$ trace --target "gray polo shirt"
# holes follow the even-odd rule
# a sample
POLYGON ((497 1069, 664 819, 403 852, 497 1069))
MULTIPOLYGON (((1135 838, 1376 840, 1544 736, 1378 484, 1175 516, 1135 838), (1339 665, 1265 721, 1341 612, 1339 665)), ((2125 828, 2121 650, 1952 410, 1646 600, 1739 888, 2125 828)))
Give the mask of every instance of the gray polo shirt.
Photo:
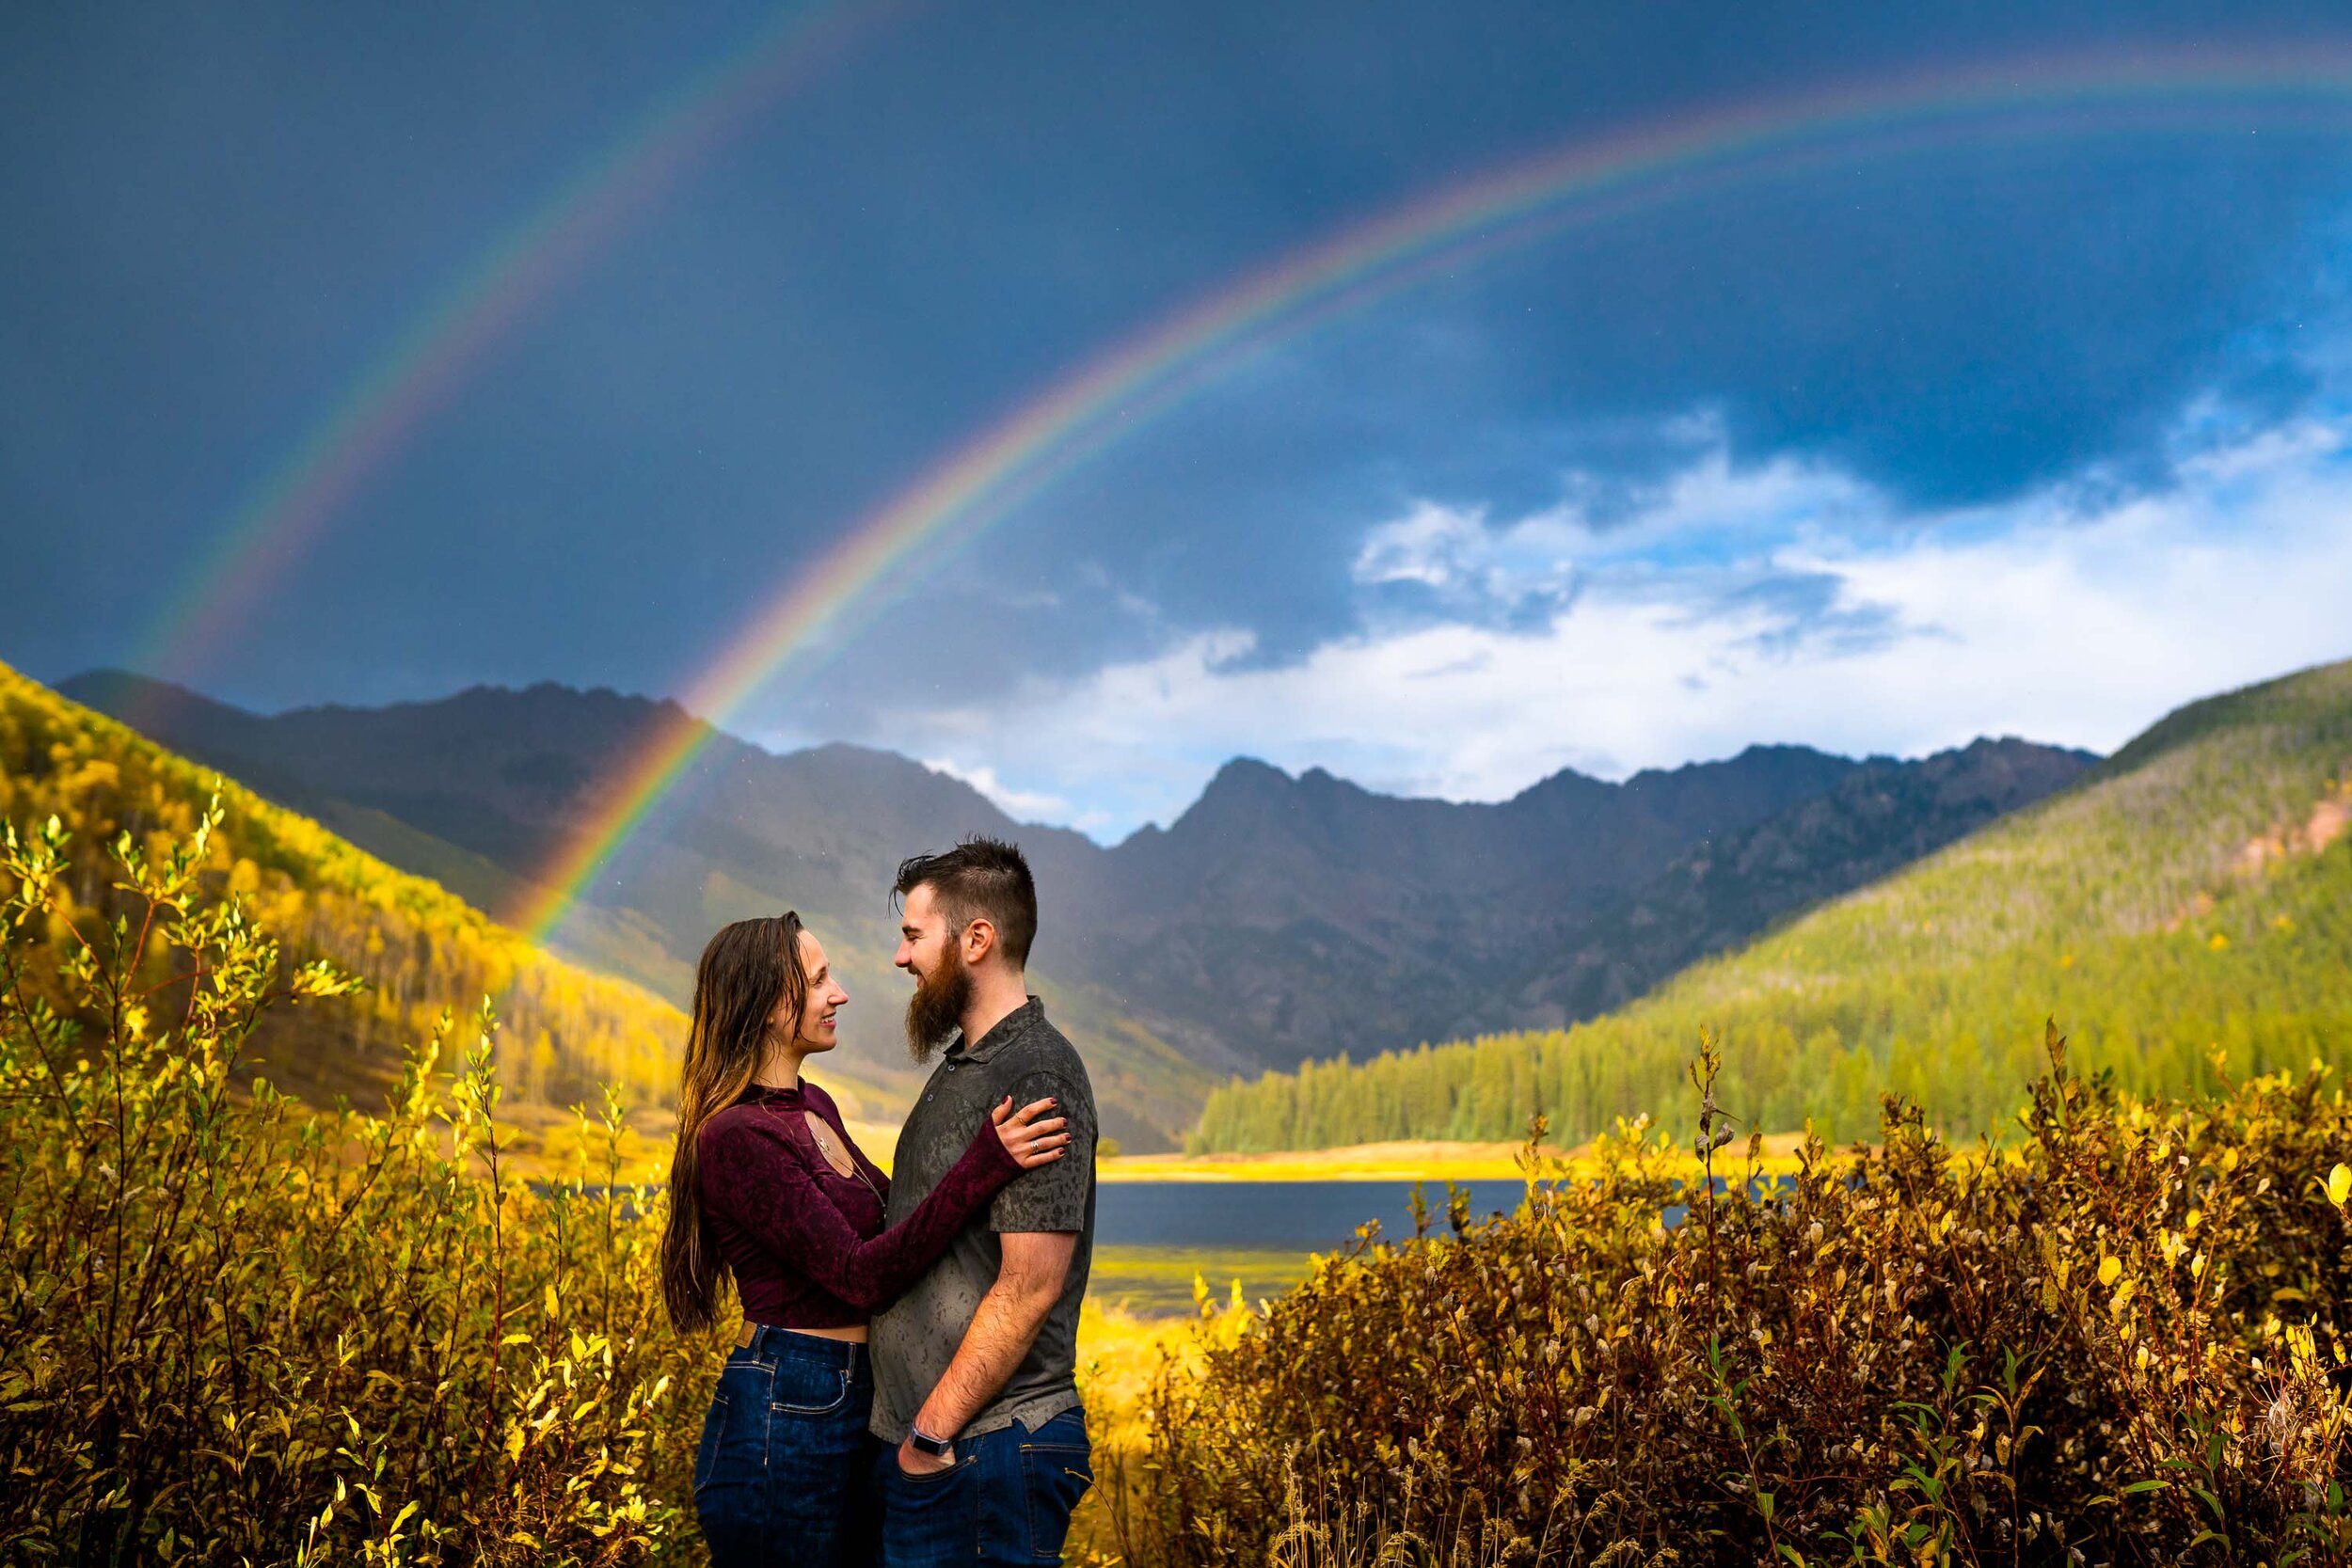
POLYGON ((1088 1281, 1094 1226, 1096 1110, 1085 1065, 1067 1038, 1045 1019, 1041 1003, 1034 996, 972 1045, 958 1039, 945 1054, 913 1108, 898 1139, 886 1208, 886 1224, 900 1224, 957 1162, 995 1104, 1010 1094, 1017 1108, 1040 1098, 1054 1097, 1073 1138, 1064 1158, 1015 1177, 955 1239, 939 1260, 872 1322, 870 1339, 875 1386, 870 1430, 886 1443, 898 1444, 961 1344, 979 1301, 999 1276, 1003 1232, 1077 1232, 1078 1241, 1065 1285, 1028 1352, 999 1394, 961 1430, 971 1434, 1001 1429, 1017 1419, 1029 1430, 1081 1402, 1074 1382, 1078 1318, 1088 1281))

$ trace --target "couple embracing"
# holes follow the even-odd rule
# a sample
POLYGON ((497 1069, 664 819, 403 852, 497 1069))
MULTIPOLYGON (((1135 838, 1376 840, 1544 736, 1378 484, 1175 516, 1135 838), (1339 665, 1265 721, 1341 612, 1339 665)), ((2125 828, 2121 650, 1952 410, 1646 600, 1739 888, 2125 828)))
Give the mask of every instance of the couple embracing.
POLYGON ((694 1465, 696 1511, 716 1568, 787 1563, 813 1568, 1058 1562, 1073 1509, 1092 1480, 1075 1373, 1075 1335, 1092 1244, 1096 1113, 1084 1064, 1025 986, 1025 964, 1038 921, 1034 879, 1016 847, 978 838, 901 865, 895 889, 903 918, 896 962, 916 981, 906 1022, 917 1061, 941 1058, 905 1121, 888 1177, 856 1147, 828 1094, 800 1077, 804 1058, 835 1045, 835 1012, 848 1001, 817 938, 792 914, 729 925, 709 942, 698 967, 662 1261, 666 1306, 681 1329, 701 1330, 718 1319, 723 1275, 732 1275, 745 1320, 718 1381, 694 1465))

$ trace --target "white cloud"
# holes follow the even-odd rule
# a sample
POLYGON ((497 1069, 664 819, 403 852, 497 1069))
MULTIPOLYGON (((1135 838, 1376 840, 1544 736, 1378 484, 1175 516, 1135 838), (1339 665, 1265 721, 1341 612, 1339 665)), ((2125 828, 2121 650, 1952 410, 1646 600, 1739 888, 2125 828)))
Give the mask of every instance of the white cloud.
MULTIPOLYGON (((1355 567, 1365 585, 1410 581, 1439 594, 1455 613, 1408 624, 1379 619, 1284 666, 1249 665, 1247 631, 1212 631, 1071 683, 1031 685, 1002 707, 904 715, 896 731, 958 739, 958 754, 982 756, 1017 736, 1021 757, 1101 824, 1120 830, 1181 810, 1226 756, 1249 752, 1293 769, 1320 765, 1372 786, 1470 800, 1502 798, 1565 765, 1609 775, 1732 753, 1752 741, 1799 741, 1842 752, 1915 754, 1998 733, 2110 750, 2169 708, 2197 696, 2352 653, 2352 470, 2344 428, 2312 421, 2183 460, 2178 486, 2161 495, 2097 501, 2058 489, 2009 506, 1927 519, 1889 517, 1865 486, 1837 472, 1789 461, 1739 472, 1709 451, 1631 517, 1599 529, 1570 509, 1498 531, 1474 515, 1423 505, 1370 533, 1355 567), (1467 610, 1466 595, 1511 602, 1573 572, 1579 594, 1532 626, 1502 627, 1467 610)), ((1021 796, 1026 814, 1070 822, 1077 814, 1043 794, 1021 796)), ((993 762, 959 773, 991 790, 993 762)))
POLYGON ((935 772, 966 784, 1017 821, 1071 823, 1073 814, 1072 803, 1065 797, 1046 792, 1024 791, 1002 783, 993 765, 961 766, 945 758, 924 757, 921 765, 935 772))
POLYGON ((1368 531, 1352 565, 1353 580, 1373 587, 1408 583, 1429 591, 1437 602, 1463 609, 1513 605, 1544 595, 1561 597, 1582 578, 1614 569, 1653 569, 1661 559, 1692 554, 1719 560, 1755 551, 1799 530, 1851 526, 1859 519, 1883 520, 1886 507, 1868 488, 1840 470, 1793 458, 1737 468, 1719 436, 1687 466, 1646 490, 1636 509, 1600 514, 1583 499, 1602 488, 1568 475, 1564 504, 1501 528, 1491 525, 1483 510, 1423 502, 1368 531))

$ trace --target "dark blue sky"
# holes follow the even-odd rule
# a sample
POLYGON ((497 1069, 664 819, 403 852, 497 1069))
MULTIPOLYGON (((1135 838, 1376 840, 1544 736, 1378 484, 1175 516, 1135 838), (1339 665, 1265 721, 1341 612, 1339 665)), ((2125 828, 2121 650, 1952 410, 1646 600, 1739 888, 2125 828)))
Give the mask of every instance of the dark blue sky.
MULTIPOLYGON (((1611 772, 1773 740, 1913 752, 1996 728, 2108 747, 2171 701, 2352 648, 2328 599, 2352 581, 2343 514, 2343 255, 2352 182, 2352 69, 2333 100, 2007 128, 1694 187, 1453 269, 1251 356, 968 546, 809 681, 755 701, 730 721, 777 745, 838 736, 890 745, 969 775, 1021 809, 1111 834, 1181 806, 1221 756, 1245 750, 1392 787, 1494 796, 1567 763, 1611 772)), ((675 694, 852 519, 1079 363, 1232 279, 1390 206, 1549 148, 1738 103, 2005 60, 2352 55, 2338 7, 1775 6, 1187 5, 905 7, 857 23, 797 89, 764 103, 528 302, 215 642, 155 670, 254 706, 388 700, 545 678, 675 694)), ((0 28, 0 528, 15 583, 0 657, 41 676, 163 657, 156 633, 250 498, 530 212, 791 8, 571 4, 554 6, 9 8, 0 28)))

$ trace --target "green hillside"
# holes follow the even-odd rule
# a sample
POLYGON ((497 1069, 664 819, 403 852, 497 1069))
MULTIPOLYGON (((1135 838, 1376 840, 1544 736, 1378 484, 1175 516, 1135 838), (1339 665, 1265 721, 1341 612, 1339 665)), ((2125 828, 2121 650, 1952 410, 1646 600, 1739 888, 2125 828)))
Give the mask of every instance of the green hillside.
MULTIPOLYGON (((638 987, 556 959, 430 880, 393 869, 308 818, 271 804, 0 664, 0 819, 27 829, 55 815, 72 836, 73 925, 114 913, 117 896, 106 849, 121 833, 158 847, 190 832, 217 788, 227 814, 224 829, 209 845, 210 876, 240 894, 255 919, 287 942, 289 965, 322 956, 369 982, 363 993, 274 1010, 256 1037, 262 1073, 278 1086, 321 1103, 340 1094, 370 1106, 399 1072, 404 1046, 428 1035, 443 1008, 467 1016, 485 994, 496 998, 502 1022, 501 1071, 517 1107, 558 1107, 596 1099, 598 1084, 616 1085, 633 1106, 662 1106, 673 1097, 685 1021, 678 1009, 638 987)), ((851 1115, 887 1116, 894 1107, 872 1089, 839 1089, 851 1115)), ((47 945, 61 958, 73 943, 62 921, 47 945)), ((31 977, 59 1003, 68 989, 31 977)), ((157 957, 159 981, 172 959, 157 957)))
POLYGON ((2164 720, 2070 790, 1949 847, 1904 872, 1824 906, 1738 953, 1696 966, 1621 1012, 1564 1031, 1500 1035, 1232 1084, 1213 1094, 1190 1144, 1201 1151, 1309 1148, 1388 1138, 1511 1138, 1537 1109, 1570 1141, 1672 1102, 1701 1027, 1723 1031, 1725 1105, 1768 1129, 1795 1129, 1809 1118, 1840 1139, 1873 1130, 1882 1089, 1915 1097, 1946 1127, 1968 1132, 2003 1123, 2038 1067, 2042 1020, 2054 1014, 2090 1065, 2108 1067, 2128 1088, 2210 1086, 2215 1054, 2231 1073, 2352 1057, 2352 661, 2314 669, 2187 706, 2164 720))

